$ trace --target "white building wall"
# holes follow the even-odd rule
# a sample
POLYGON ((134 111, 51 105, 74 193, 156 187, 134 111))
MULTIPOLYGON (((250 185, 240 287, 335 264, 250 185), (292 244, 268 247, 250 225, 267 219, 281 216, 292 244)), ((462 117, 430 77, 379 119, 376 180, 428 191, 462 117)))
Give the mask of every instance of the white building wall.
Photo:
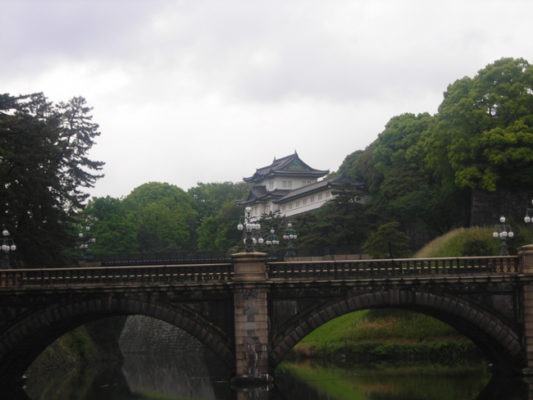
POLYGON ((251 211, 250 216, 255 219, 259 219, 263 214, 264 204, 260 203, 262 204, 255 204, 251 206, 251 211))
POLYGON ((260 183, 266 187, 267 191, 272 191, 277 189, 288 190, 293 190, 309 184, 315 183, 316 179, 309 178, 305 179, 297 178, 277 177, 272 179, 268 179, 260 183))
POLYGON ((264 214, 274 213, 278 211, 279 211, 279 205, 277 204, 272 203, 272 201, 268 201, 267 203, 261 203, 255 204, 251 206, 252 209, 250 214, 251 216, 252 217, 257 219, 261 218, 264 214))
POLYGON ((314 210, 320 207, 330 200, 334 197, 330 188, 321 192, 317 192, 304 197, 301 197, 282 204, 280 210, 281 215, 288 216, 296 215, 302 213, 309 211, 314 210))

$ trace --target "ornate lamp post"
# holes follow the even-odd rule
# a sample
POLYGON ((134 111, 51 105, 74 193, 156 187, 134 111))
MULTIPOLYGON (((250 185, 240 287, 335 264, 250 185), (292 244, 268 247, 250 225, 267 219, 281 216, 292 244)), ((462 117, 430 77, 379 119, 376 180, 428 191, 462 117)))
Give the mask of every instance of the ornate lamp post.
POLYGON ((251 252, 255 251, 255 246, 257 243, 262 244, 263 240, 260 236, 257 240, 256 234, 261 228, 260 224, 256 222, 251 216, 251 207, 246 207, 245 210, 244 218, 241 218, 241 222, 237 225, 237 229, 243 232, 243 242, 245 246, 245 252, 251 252))
POLYGON ((296 253, 293 242, 297 239, 297 235, 296 231, 292 228, 292 223, 289 222, 287 225, 287 229, 283 235, 283 239, 288 241, 287 242, 287 246, 286 257, 292 257, 296 256, 296 253))
POLYGON ((505 223, 506 219, 503 215, 500 218, 500 224, 495 224, 495 229, 493 233, 493 238, 501 240, 500 250, 499 255, 509 255, 506 239, 514 237, 514 233, 510 225, 505 223))
POLYGON ((10 268, 10 264, 9 255, 10 252, 16 251, 17 248, 15 244, 13 239, 10 236, 10 234, 8 230, 4 228, 2 231, 2 242, 1 249, 3 254, 4 254, 2 262, 2 267, 5 268, 10 268))
POLYGON ((269 234, 266 238, 265 244, 270 247, 269 253, 270 251, 271 256, 275 256, 275 246, 279 245, 279 241, 274 229, 272 227, 269 234))
POLYGON ((85 235, 83 231, 79 232, 78 236, 80 241, 79 250, 80 248, 80 256, 82 261, 88 261, 90 254, 90 244, 96 243, 96 239, 92 235, 89 224, 85 228, 85 235))

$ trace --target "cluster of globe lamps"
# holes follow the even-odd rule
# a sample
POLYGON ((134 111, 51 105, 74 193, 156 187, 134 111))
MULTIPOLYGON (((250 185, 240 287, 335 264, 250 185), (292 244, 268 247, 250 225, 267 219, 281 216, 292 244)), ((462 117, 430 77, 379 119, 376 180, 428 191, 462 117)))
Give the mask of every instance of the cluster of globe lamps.
POLYGON ((16 251, 17 247, 14 242, 14 240, 10 237, 10 233, 5 227, 2 231, 2 242, 1 249, 4 254, 4 259, 2 262, 2 266, 5 267, 10 267, 9 257, 9 253, 12 252, 16 251))
MULTIPOLYGON (((500 255, 509 255, 507 247, 506 239, 511 239, 515 236, 510 225, 506 223, 506 216, 501 216, 499 220, 500 224, 497 224, 493 233, 493 238, 501 240, 500 255)), ((526 214, 523 220, 525 224, 533 223, 533 217, 529 214, 533 214, 533 208, 526 208, 526 214)), ((533 200, 530 201, 533 207, 533 200)))
MULTIPOLYGON (((255 238, 262 226, 251 217, 251 207, 246 207, 245 210, 244 217, 237 226, 238 230, 243 232, 243 242, 245 246, 245 251, 248 252, 255 251, 255 244, 265 244, 271 248, 272 252, 275 246, 279 245, 280 243, 274 229, 271 229, 269 234, 266 238, 266 240, 261 237, 255 238)), ((288 223, 286 232, 282 238, 288 241, 288 247, 292 249, 292 241, 297 239, 297 235, 293 228, 291 223, 288 223)))
POLYGON ((498 233, 498 225, 496 225, 496 229, 493 233, 493 237, 496 238, 504 239, 508 238, 512 238, 514 237, 514 233, 511 229, 510 225, 506 224, 505 225, 506 219, 506 217, 502 216, 501 216, 499 220, 501 225, 498 233))
POLYGON ((495 229, 492 236, 496 239, 500 239, 501 241, 499 255, 509 255, 506 239, 514 237, 514 233, 512 230, 510 225, 506 224, 506 218, 502 215, 499 220, 500 224, 495 226, 495 229))

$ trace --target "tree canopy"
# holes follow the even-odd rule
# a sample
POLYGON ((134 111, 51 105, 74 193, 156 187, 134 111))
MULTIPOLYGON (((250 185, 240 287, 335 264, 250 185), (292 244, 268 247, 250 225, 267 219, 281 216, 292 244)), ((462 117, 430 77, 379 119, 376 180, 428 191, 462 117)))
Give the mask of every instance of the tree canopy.
POLYGON ((429 158, 437 158, 439 153, 445 155, 457 186, 461 188, 469 188, 496 191, 499 186, 508 187, 531 182, 533 167, 533 69, 525 59, 502 58, 478 72, 474 78, 466 77, 456 81, 447 88, 431 133, 429 158))
POLYGON ((15 97, 7 94, 0 95, 0 185, 0 197, 3 203, 3 211, 0 215, 0 225, 10 231, 18 247, 16 255, 18 265, 60 265, 68 261, 68 250, 74 246, 75 236, 72 226, 75 215, 81 210, 88 195, 84 190, 93 186, 97 179, 103 176, 98 173, 103 167, 103 162, 93 161, 87 155, 99 133, 97 124, 92 122, 91 109, 82 97, 76 97, 65 103, 53 104, 41 93, 15 97))
POLYGON ((337 241, 349 241, 360 247, 366 239, 382 225, 395 221, 399 224, 398 229, 409 234, 412 249, 453 228, 470 224, 471 190, 496 191, 525 191, 533 181, 533 69, 525 59, 502 58, 480 70, 474 78, 464 77, 449 85, 437 113, 433 115, 408 113, 392 117, 374 142, 364 149, 348 154, 338 171, 365 183, 371 198, 358 212, 359 218, 369 223, 336 223, 335 228, 329 227, 329 219, 338 213, 337 220, 354 218, 349 211, 343 212, 341 206, 316 213, 312 223, 303 224, 302 241, 317 242, 316 238, 321 237, 323 242, 333 236, 340 236, 337 241), (329 236, 320 234, 325 228, 329 236), (339 233, 337 228, 343 226, 339 233))
POLYGON ((240 233, 235 229, 243 210, 235 204, 235 200, 243 198, 249 187, 245 184, 235 184, 230 182, 218 183, 200 183, 186 192, 174 185, 158 182, 149 182, 134 189, 129 195, 122 199, 114 199, 109 197, 92 199, 84 211, 84 217, 93 221, 93 233, 97 242, 92 246, 93 254, 133 253, 204 252, 226 252, 240 243, 240 233))

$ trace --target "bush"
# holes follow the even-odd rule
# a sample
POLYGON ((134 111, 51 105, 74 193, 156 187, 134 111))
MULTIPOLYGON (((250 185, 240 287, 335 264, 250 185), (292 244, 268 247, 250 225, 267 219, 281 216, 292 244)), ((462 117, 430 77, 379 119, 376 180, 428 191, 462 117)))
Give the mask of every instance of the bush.
POLYGON ((487 256, 492 255, 493 251, 493 247, 486 240, 473 238, 475 239, 468 239, 464 242, 463 247, 461 251, 461 256, 487 256))

